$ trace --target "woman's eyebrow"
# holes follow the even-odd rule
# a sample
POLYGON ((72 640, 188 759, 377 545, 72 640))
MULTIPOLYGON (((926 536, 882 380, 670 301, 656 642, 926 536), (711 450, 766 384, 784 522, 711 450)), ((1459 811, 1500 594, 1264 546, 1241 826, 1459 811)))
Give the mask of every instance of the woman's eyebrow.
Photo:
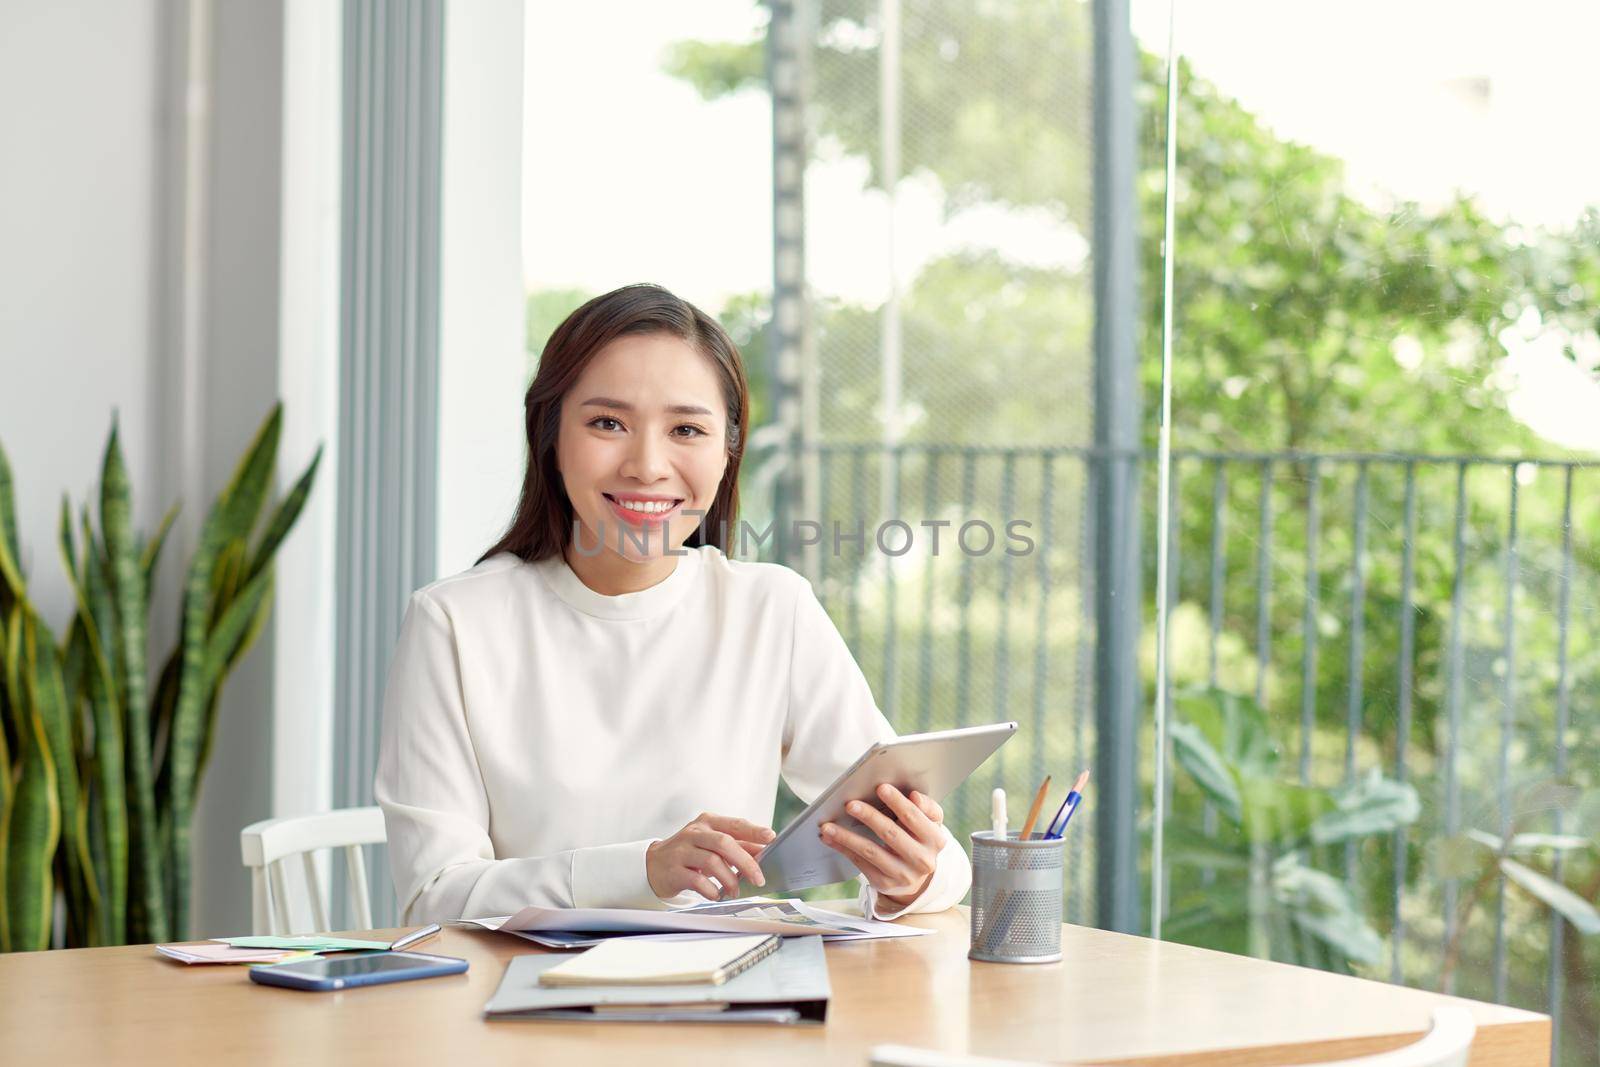
MULTIPOLYGON (((580 406, 593 406, 632 412, 634 409, 632 405, 614 398, 602 397, 592 397, 582 402, 580 406)), ((665 409, 670 412, 676 414, 709 416, 713 414, 709 409, 695 405, 672 405, 665 409)))

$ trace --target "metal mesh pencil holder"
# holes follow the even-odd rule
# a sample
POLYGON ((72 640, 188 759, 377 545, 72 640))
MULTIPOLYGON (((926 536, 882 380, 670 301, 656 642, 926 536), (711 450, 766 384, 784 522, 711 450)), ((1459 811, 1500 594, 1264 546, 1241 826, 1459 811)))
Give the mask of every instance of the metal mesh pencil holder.
POLYGON ((973 875, 970 912, 971 926, 970 959, 1006 963, 1046 963, 1061 960, 1064 839, 1046 840, 1037 832, 1024 842, 1014 832, 1000 840, 989 830, 970 834, 973 875))

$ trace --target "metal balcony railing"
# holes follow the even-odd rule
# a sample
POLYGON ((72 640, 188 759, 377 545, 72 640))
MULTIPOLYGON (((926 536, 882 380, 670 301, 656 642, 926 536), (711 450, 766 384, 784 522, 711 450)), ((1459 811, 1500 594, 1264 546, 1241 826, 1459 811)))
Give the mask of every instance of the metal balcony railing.
MULTIPOLYGON (((1428 863, 1430 842, 1470 831, 1568 833, 1573 790, 1592 789, 1600 722, 1592 695, 1599 691, 1600 543, 1583 536, 1600 522, 1600 473, 1583 461, 1473 455, 1185 451, 1174 455, 1171 584, 1174 683, 1234 688, 1265 707, 1301 781, 1331 786, 1374 767, 1419 790, 1423 817, 1378 854, 1348 849, 1321 861, 1361 893, 1370 921, 1389 938, 1388 978, 1432 986, 1447 946, 1459 940, 1461 992, 1561 1013, 1572 930, 1559 917, 1512 902, 1502 875, 1465 936, 1457 928, 1463 889, 1428 863)), ((826 443, 747 456, 744 501, 754 527, 780 515, 817 523, 761 548, 809 575, 895 727, 907 731, 1014 718, 1025 726, 988 778, 970 783, 949 805, 951 829, 962 835, 982 825, 990 787, 1004 784, 1017 804, 1047 771, 1060 777, 1094 761, 1095 536, 1143 537, 1145 633, 1113 654, 1149 696, 1152 675, 1154 463, 1089 447, 1030 448, 826 443), (1093 514, 1095 480, 1120 460, 1143 470, 1143 530, 1103 530, 1093 514), (1024 521, 1031 551, 1004 552, 1006 523, 1024 521), (988 523, 1000 546, 971 553, 987 536, 976 526, 961 544, 952 538, 974 520, 988 523)), ((1069 859, 1068 918, 1093 921, 1095 829, 1082 819, 1069 859)), ((1149 772, 1148 714, 1129 724, 1149 772)), ((1138 834, 1138 812, 1127 812, 1120 832, 1138 834)), ((1149 779, 1137 793, 1149 805, 1149 779)), ((1557 853, 1551 875, 1565 875, 1557 853)))

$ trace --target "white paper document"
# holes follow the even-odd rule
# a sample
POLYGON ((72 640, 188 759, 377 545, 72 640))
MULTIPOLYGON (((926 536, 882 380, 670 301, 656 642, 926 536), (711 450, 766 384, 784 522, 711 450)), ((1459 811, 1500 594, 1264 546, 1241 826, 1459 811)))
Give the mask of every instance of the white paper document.
MULTIPOLYGON (((822 935, 827 941, 914 936, 931 931, 827 911, 797 900, 778 900, 758 897, 724 902, 712 902, 664 910, 630 909, 573 909, 526 907, 514 915, 465 920, 463 925, 527 936, 547 932, 609 934, 634 934, 676 932, 745 934, 774 933, 783 936, 822 935)), ((569 940, 568 947, 580 947, 569 940)))

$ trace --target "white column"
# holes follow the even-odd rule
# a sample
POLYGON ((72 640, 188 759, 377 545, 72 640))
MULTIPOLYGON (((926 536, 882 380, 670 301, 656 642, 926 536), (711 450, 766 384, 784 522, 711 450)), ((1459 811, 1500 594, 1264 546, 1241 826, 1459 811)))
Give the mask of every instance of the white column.
POLYGON ((277 553, 274 627, 272 816, 286 816, 331 809, 334 702, 335 536, 337 468, 340 265, 339 257, 342 42, 341 6, 320 0, 287 0, 285 8, 279 375, 285 406, 277 482, 281 491, 290 486, 319 444, 324 451, 316 483, 294 534, 277 553))
POLYGON ((441 189, 437 550, 440 575, 468 569, 505 530, 514 509, 523 474, 525 445, 521 404, 529 373, 524 344, 524 295, 521 259, 521 202, 524 32, 522 0, 477 0, 446 5, 441 189))

